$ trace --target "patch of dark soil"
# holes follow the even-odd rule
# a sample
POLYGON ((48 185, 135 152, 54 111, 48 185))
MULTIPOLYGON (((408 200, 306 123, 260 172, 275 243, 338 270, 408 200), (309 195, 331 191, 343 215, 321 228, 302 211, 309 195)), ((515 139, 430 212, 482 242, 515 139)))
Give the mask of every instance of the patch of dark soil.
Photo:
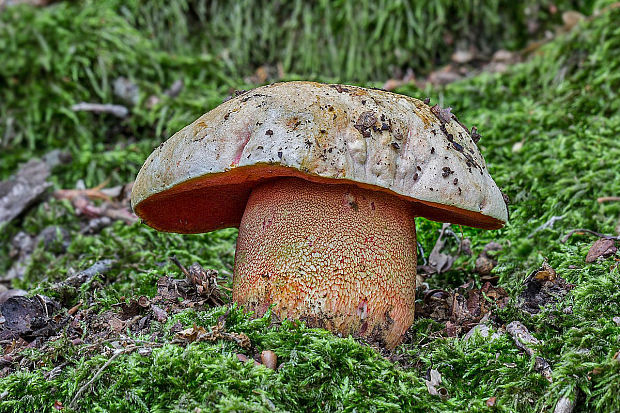
POLYGON ((32 342, 36 337, 49 337, 54 335, 62 325, 61 317, 54 317, 60 307, 58 303, 45 296, 37 295, 33 297, 15 296, 8 298, 5 302, 0 305, 0 310, 1 316, 4 322, 0 323, 0 340, 14 340, 20 338, 28 342, 32 342))
POLYGON ((574 286, 568 283, 562 278, 557 275, 555 270, 545 260, 539 269, 535 270, 528 276, 524 282, 526 289, 518 296, 519 307, 526 312, 530 314, 536 314, 540 312, 542 307, 550 304, 554 304, 562 300, 574 286))

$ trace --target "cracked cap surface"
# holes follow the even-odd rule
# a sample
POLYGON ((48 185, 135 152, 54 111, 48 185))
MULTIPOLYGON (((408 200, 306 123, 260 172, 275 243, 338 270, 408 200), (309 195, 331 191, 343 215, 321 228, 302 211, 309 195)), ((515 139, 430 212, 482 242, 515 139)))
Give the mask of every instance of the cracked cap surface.
POLYGON ((488 229, 501 228, 507 220, 508 212, 501 192, 489 174, 485 163, 470 133, 448 110, 432 107, 417 99, 385 91, 345 85, 332 85, 300 81, 273 84, 248 91, 221 104, 178 132, 156 149, 148 158, 137 176, 132 193, 132 207, 145 223, 159 230, 184 233, 206 232, 221 228, 238 227, 251 189, 260 182, 279 177, 294 177, 327 184, 351 183, 361 187, 387 192, 410 201, 416 215, 434 220, 488 229))

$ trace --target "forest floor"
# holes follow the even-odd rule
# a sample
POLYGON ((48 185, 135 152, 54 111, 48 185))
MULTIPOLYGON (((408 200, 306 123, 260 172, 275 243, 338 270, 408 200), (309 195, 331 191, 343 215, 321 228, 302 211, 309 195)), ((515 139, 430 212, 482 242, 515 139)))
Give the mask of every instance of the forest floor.
MULTIPOLYGON (((12 6, 0 10, 0 319, 0 411, 488 411, 620 412, 620 109, 620 5, 606 0, 578 8, 583 12, 560 13, 575 5, 562 1, 509 26, 497 10, 511 2, 491 2, 485 28, 469 12, 476 2, 466 0, 450 31, 429 27, 428 41, 415 56, 401 57, 423 69, 408 72, 398 56, 411 48, 402 33, 380 26, 388 14, 408 16, 398 28, 419 35, 407 22, 426 18, 421 10, 396 10, 405 2, 389 2, 376 14, 345 0, 340 11, 322 3, 306 10, 303 2, 291 2, 289 27, 296 18, 302 29, 324 19, 326 35, 340 40, 339 47, 315 48, 322 36, 301 29, 294 38, 269 32, 278 11, 238 9, 223 2, 151 3, 107 1, 76 4, 61 2, 44 7, 12 6), (140 223, 129 208, 128 195, 137 171, 155 146, 239 89, 248 89, 271 81, 303 79, 381 87, 450 107, 467 127, 475 125, 483 137, 478 144, 492 176, 509 199, 510 222, 501 230, 485 231, 416 219, 420 249, 416 318, 403 343, 392 352, 268 315, 255 320, 229 301, 236 235, 235 228, 197 235, 161 234, 140 223), (474 27, 484 45, 471 41, 457 53, 459 38, 474 27), (342 23, 355 11, 359 25, 351 34, 342 34, 342 23), (80 102, 118 105, 94 112, 78 110, 80 102), (224 304, 205 287, 217 279, 224 304), (201 21, 200 12, 231 19, 201 21), (247 46, 253 35, 262 48, 247 46)), ((428 21, 440 20, 446 2, 436 2, 428 21)))

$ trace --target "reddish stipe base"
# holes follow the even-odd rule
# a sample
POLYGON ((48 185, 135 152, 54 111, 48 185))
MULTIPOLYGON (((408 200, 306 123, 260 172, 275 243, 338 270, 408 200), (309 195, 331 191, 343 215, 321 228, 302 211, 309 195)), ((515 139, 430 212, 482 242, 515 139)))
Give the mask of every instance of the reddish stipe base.
POLYGON ((385 193, 372 191, 352 185, 318 184, 294 178, 282 178, 255 187, 250 196, 239 229, 233 283, 233 299, 260 316, 274 303, 274 312, 282 318, 305 320, 310 326, 322 327, 343 335, 361 336, 394 349, 413 321, 415 304, 416 250, 416 234, 412 209, 406 201, 385 193))

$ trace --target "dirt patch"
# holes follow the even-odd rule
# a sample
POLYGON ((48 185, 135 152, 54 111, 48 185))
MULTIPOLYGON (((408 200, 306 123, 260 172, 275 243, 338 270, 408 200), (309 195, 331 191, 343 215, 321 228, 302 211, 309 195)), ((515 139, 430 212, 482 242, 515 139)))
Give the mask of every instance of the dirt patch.
POLYGON ((518 297, 519 307, 529 314, 536 314, 540 312, 542 308, 550 304, 554 304, 562 300, 574 286, 568 283, 562 278, 557 275, 555 270, 545 260, 539 269, 535 270, 528 276, 524 282, 526 288, 518 297))

